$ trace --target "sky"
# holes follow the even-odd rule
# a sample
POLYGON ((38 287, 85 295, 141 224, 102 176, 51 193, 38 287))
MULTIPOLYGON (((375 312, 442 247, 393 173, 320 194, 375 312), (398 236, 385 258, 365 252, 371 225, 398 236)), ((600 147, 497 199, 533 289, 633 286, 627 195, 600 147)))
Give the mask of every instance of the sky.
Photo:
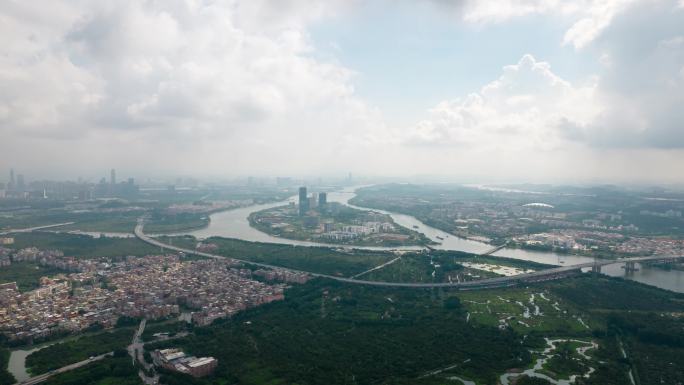
POLYGON ((0 3, 0 180, 8 178, 10 166, 30 179, 105 176, 112 167, 121 175, 272 176, 320 175, 435 176, 461 181, 684 183, 684 0, 453 0, 395 1, 316 0, 151 0, 147 1, 7 0, 0 3))

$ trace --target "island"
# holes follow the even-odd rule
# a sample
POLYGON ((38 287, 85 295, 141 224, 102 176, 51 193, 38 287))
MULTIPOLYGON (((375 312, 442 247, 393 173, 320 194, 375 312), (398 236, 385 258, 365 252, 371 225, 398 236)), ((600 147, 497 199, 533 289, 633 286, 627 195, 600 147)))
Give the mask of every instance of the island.
POLYGON ((422 234, 398 225, 392 220, 391 216, 374 211, 359 210, 336 202, 329 202, 310 209, 303 213, 299 209, 297 205, 293 204, 266 209, 252 213, 249 217, 250 226, 271 235, 296 240, 359 246, 383 246, 387 247, 431 244, 430 240, 422 234))

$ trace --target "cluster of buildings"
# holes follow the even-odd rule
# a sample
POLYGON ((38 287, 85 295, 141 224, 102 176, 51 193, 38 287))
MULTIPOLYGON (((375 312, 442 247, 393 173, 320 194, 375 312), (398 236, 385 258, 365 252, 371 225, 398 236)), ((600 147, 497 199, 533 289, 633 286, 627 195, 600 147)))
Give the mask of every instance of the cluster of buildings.
POLYGON ((650 238, 634 236, 628 236, 618 233, 597 231, 562 229, 552 231, 516 237, 511 240, 524 247, 538 247, 557 250, 582 252, 599 251, 607 251, 613 253, 628 255, 680 255, 684 253, 684 240, 664 238, 650 238))
POLYGON ((324 223, 322 227, 322 232, 315 237, 319 239, 339 241, 346 241, 368 236, 377 236, 385 240, 391 240, 402 241, 406 240, 410 237, 405 234, 394 233, 396 229, 393 223, 389 222, 383 222, 371 221, 356 225, 338 225, 334 223, 324 223))
POLYGON ((304 284, 311 278, 309 274, 303 273, 294 272, 290 270, 280 269, 260 269, 253 271, 253 275, 264 279, 270 281, 276 281, 288 283, 293 283, 304 284))
POLYGON ((314 193, 310 196, 307 195, 307 188, 303 186, 299 188, 298 203, 298 208, 299 216, 304 216, 312 209, 317 208, 322 208, 326 207, 327 203, 327 193, 323 192, 318 193, 314 193))
MULTIPOLYGON (((34 247, 25 248, 18 250, 2 247, 0 247, 0 266, 8 266, 13 263, 22 262, 38 262, 63 256, 62 252, 58 250, 40 250, 34 247)), ((11 243, 2 243, 8 245, 13 244, 11 243)))
POLYGON ((199 325, 207 325, 217 319, 229 316, 241 310, 277 300, 283 299, 284 284, 268 284, 252 279, 250 270, 237 268, 237 264, 227 259, 219 259, 188 261, 180 261, 177 255, 151 256, 143 258, 129 259, 124 269, 116 269, 107 275, 107 283, 123 293, 129 301, 127 305, 127 315, 139 317, 158 318, 151 312, 165 305, 179 305, 193 310, 192 321, 199 325))
POLYGON ((183 261, 176 255, 155 255, 142 258, 130 257, 114 260, 108 258, 80 259, 65 257, 58 251, 42 251, 31 248, 21 250, 11 255, 12 261, 18 254, 24 260, 33 261, 40 264, 58 267, 71 273, 40 279, 40 288, 26 292, 20 292, 14 283, 0 285, 0 331, 10 339, 24 340, 45 337, 55 333, 82 331, 95 324, 107 327, 114 326, 120 316, 157 319, 180 314, 181 309, 191 310, 191 320, 198 325, 206 325, 219 318, 227 317, 243 309, 282 299, 286 282, 304 282, 309 278, 302 274, 267 270, 254 272, 241 268, 230 259, 183 261), (254 274, 264 279, 260 280, 252 279, 254 274), (272 283, 264 280, 282 281, 272 283))
POLYGON ((186 355, 182 350, 175 348, 154 350, 151 355, 153 362, 157 367, 161 367, 169 370, 191 375, 198 378, 210 375, 218 365, 218 361, 212 357, 196 357, 186 355))
POLYGON ((136 197, 139 192, 139 188, 135 183, 133 177, 121 182, 117 182, 116 174, 116 170, 112 169, 110 172, 109 180, 103 177, 98 183, 89 183, 85 182, 79 178, 78 182, 72 181, 61 182, 49 181, 37 181, 27 182, 23 174, 15 174, 14 169, 11 169, 8 183, 0 183, 0 199, 4 198, 23 199, 39 199, 88 200, 99 198, 113 197, 130 198, 136 197))

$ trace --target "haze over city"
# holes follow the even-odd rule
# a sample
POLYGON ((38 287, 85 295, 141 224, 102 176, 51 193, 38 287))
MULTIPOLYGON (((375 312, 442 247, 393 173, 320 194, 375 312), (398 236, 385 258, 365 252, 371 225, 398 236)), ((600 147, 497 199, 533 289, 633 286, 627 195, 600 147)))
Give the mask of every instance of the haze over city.
POLYGON ((359 175, 407 176, 426 175, 464 180, 680 183, 684 152, 684 2, 665 0, 586 0, 571 2, 544 0, 490 2, 472 1, 218 1, 148 1, 94 2, 57 0, 48 2, 6 1, 0 7, 0 158, 3 170, 13 167, 34 179, 84 176, 96 180, 114 166, 123 175, 142 177, 158 175, 197 175, 217 178, 232 175, 359 175))

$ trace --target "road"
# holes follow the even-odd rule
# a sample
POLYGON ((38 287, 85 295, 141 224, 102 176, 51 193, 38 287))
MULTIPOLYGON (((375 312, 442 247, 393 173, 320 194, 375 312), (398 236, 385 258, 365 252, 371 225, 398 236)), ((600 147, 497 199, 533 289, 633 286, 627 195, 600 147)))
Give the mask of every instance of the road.
POLYGON ((684 256, 655 256, 624 258, 613 260, 603 260, 581 264, 553 268, 511 276, 491 278, 474 281, 460 282, 444 282, 420 283, 369 281, 353 278, 348 278, 298 270, 289 268, 222 256, 178 247, 161 242, 144 234, 144 221, 140 219, 134 231, 136 237, 145 242, 154 246, 178 252, 216 259, 229 259, 249 265, 271 269, 278 269, 307 274, 316 277, 326 278, 346 283, 390 287, 423 288, 454 288, 462 290, 472 290, 515 286, 520 284, 545 281, 563 278, 579 273, 584 268, 599 267, 617 263, 642 262, 663 260, 684 258, 684 256))
POLYGON ((66 223, 61 223, 41 226, 21 229, 12 229, 1 232, 0 231, 0 235, 5 235, 15 233, 22 233, 31 232, 36 230, 40 230, 50 228, 64 226, 73 224, 76 222, 64 222, 66 223))
MULTIPOLYGON (((144 358, 144 342, 142 342, 141 338, 146 326, 146 319, 142 319, 136 332, 133 337, 131 344, 127 348, 128 352, 132 359, 132 363, 135 365, 136 361, 147 371, 152 370, 152 365, 146 362, 144 358)), ((138 374, 142 381, 146 384, 151 385, 159 383, 159 377, 156 373, 152 376, 147 376, 145 372, 141 369, 138 374)))
POLYGON ((89 364, 103 359, 110 356, 113 356, 113 352, 109 352, 101 355, 90 358, 86 360, 71 364, 55 370, 36 376, 30 378, 16 384, 27 385, 37 384, 45 381, 51 377, 55 375, 63 373, 72 370, 76 369, 89 364))
POLYGON ((401 259, 401 255, 389 261, 377 266, 353 276, 350 278, 357 278, 373 271, 381 269, 387 266, 396 262, 401 259))

